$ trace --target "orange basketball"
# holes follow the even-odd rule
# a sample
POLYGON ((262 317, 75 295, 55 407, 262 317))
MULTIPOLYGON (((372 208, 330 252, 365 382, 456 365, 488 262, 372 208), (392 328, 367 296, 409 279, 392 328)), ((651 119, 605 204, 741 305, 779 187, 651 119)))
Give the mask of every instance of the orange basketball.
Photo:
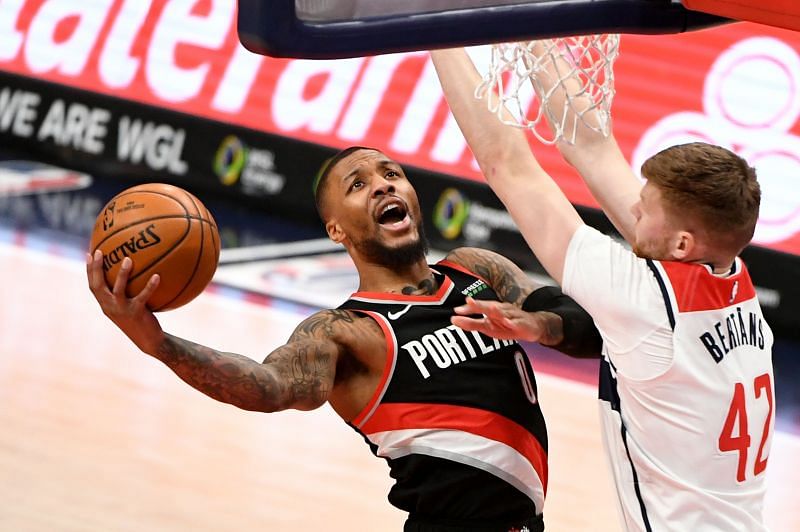
POLYGON ((103 268, 107 284, 112 288, 124 257, 129 256, 133 262, 126 293, 131 297, 139 293, 153 274, 160 274, 160 283, 147 306, 154 311, 172 310, 186 304, 200 294, 212 279, 218 264, 220 243, 217 225, 208 210, 195 196, 180 188, 171 185, 154 183, 135 186, 120 193, 110 200, 98 216, 94 226, 90 244, 90 253, 98 249, 103 253, 103 268))

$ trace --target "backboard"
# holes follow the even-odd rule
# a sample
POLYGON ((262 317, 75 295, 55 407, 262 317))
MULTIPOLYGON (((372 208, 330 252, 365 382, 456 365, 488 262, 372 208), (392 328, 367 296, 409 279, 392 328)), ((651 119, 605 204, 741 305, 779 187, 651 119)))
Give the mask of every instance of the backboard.
POLYGON ((682 0, 683 4, 689 9, 706 12, 739 20, 746 20, 792 30, 800 31, 800 2, 794 0, 682 0))
POLYGON ((251 51, 268 56, 320 59, 331 59, 539 38, 602 33, 636 33, 645 34, 676 33, 732 22, 728 18, 687 9, 677 0, 239 0, 238 27, 240 41, 251 51))

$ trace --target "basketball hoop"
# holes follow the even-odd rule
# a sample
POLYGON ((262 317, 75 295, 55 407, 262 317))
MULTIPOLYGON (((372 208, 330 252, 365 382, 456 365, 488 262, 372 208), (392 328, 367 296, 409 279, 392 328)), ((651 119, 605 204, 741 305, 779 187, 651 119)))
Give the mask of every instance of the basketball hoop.
POLYGON ((488 107, 505 124, 529 129, 544 144, 554 144, 561 139, 573 145, 579 123, 606 136, 610 133, 611 105, 614 94, 613 64, 619 53, 619 34, 604 34, 600 35, 575 36, 528 42, 496 44, 492 46, 492 56, 489 70, 475 92, 477 98, 486 98, 488 107), (537 96, 529 105, 528 99, 519 93, 529 79, 537 96), (516 115, 512 121, 504 116, 504 107, 516 115), (551 127, 537 128, 544 117, 551 127), (563 105, 556 103, 563 98, 563 105))

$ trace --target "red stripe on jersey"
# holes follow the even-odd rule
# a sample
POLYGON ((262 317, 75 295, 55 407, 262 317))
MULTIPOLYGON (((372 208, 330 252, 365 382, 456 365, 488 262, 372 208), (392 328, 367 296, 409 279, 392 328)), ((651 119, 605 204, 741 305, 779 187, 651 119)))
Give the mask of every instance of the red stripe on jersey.
POLYGON ((354 426, 358 427, 365 419, 374 408, 376 404, 382 396, 388 383, 395 362, 395 358, 397 351, 394 334, 386 322, 384 317, 376 312, 368 311, 356 310, 356 312, 361 312, 373 318, 381 328, 385 337, 386 347, 386 353, 383 371, 380 381, 368 403, 356 417, 351 422, 354 426))
POLYGON ((366 299, 378 301, 393 301, 405 303, 423 302, 424 303, 438 302, 446 296, 450 287, 453 285, 453 282, 449 277, 445 276, 443 281, 436 293, 432 295, 417 295, 391 294, 379 292, 372 292, 360 291, 352 294, 350 298, 357 299, 366 299))
POLYGON ((707 267, 697 264, 664 261, 659 263, 667 274, 675 296, 679 312, 688 312, 720 309, 755 298, 756 292, 748 273, 741 261, 738 261, 740 272, 725 278, 716 277, 708 271, 707 267))
POLYGON ((489 286, 492 286, 489 281, 477 274, 469 270, 463 266, 451 261, 444 259, 436 263, 456 270, 469 275, 477 278, 483 281, 489 286))
POLYGON ((380 405, 361 429, 364 434, 406 429, 438 429, 459 430, 500 442, 514 449, 526 458, 536 471, 546 492, 548 470, 546 453, 537 439, 522 426, 503 416, 489 411, 470 407, 441 404, 407 403, 388 403, 380 405))

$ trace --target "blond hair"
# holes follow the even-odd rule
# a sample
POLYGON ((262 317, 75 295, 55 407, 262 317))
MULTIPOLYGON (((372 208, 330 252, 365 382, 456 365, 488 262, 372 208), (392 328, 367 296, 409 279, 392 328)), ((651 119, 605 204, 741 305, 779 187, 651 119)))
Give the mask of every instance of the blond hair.
POLYGON ((667 148, 648 159, 641 167, 642 175, 659 188, 665 201, 665 206, 677 219, 696 223, 713 241, 714 246, 724 250, 738 253, 752 240, 759 212, 761 193, 755 170, 741 157, 722 147, 700 142, 696 142, 667 148))

